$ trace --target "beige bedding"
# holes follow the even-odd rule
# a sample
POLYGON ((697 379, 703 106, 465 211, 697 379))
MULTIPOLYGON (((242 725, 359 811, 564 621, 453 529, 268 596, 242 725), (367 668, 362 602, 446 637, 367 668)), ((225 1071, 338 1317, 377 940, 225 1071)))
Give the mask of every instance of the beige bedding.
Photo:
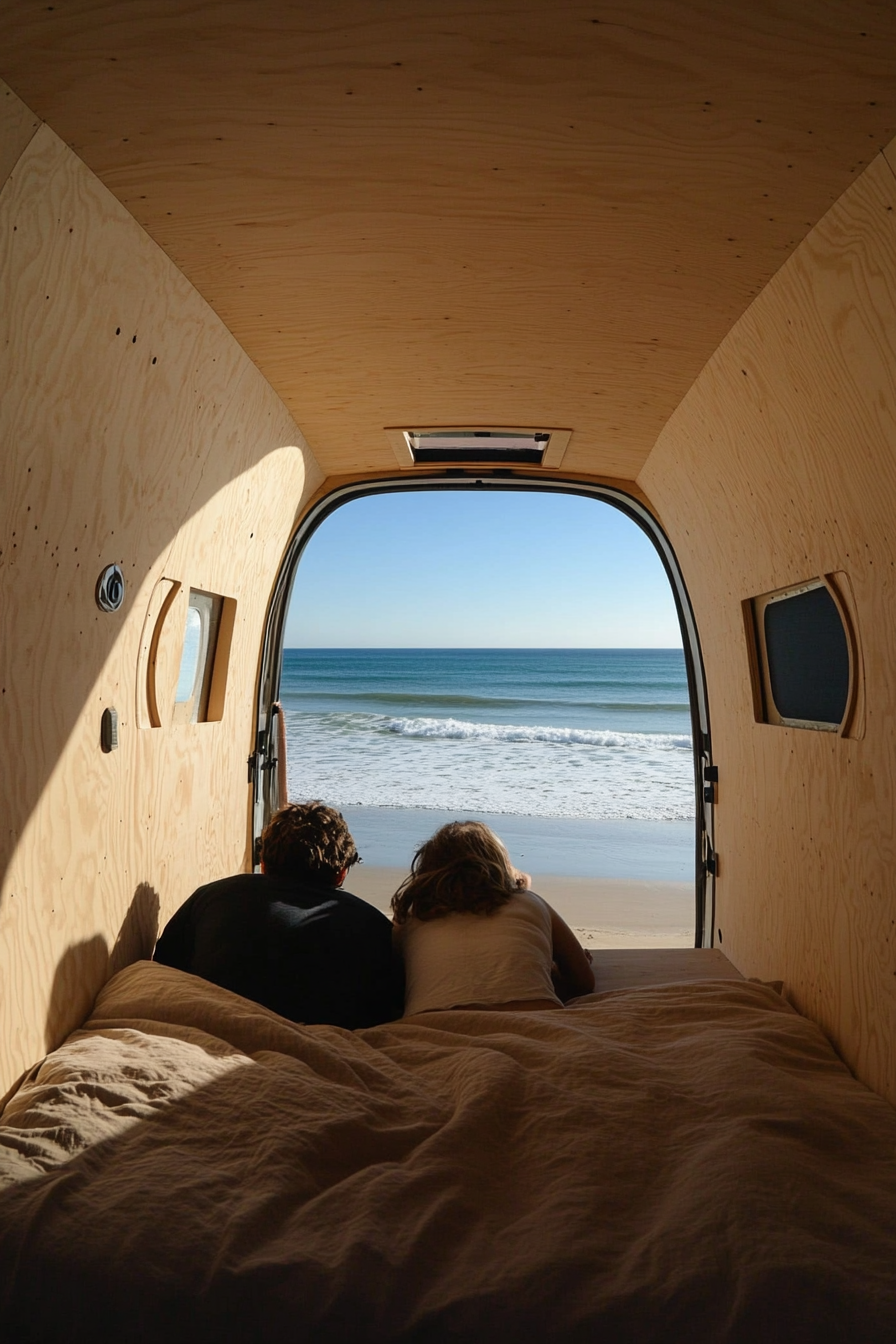
POLYGON ((3 1113, 0 1149, 0 1338, 27 1341, 393 1341, 613 1341, 888 1341, 896 1340, 896 1112, 852 1079, 819 1032, 766 987, 730 981, 656 987, 589 996, 561 1013, 444 1012, 354 1033, 331 1027, 299 1027, 204 982, 167 968, 139 962, 104 988, 89 1022, 31 1074, 3 1113))

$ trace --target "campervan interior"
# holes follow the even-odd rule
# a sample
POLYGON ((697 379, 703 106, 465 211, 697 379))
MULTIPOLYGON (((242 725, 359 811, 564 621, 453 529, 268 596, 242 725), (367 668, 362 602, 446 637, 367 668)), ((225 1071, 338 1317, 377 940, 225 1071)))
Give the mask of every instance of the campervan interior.
POLYGON ((52 6, 7 0, 0 14, 0 423, 2 427, 0 713, 4 754, 0 892, 0 1319, 10 1339, 588 1340, 892 1339, 896 1330, 896 675, 896 7, 862 0, 640 0, 589 5, 580 0, 256 0, 62 0, 52 6), (277 801, 276 687, 289 583, 308 530, 347 498, 409 486, 569 490, 615 502, 652 534, 674 585, 689 662, 696 760, 695 948, 662 957, 596 960, 597 992, 560 1014, 446 1013, 355 1033, 300 1026, 149 960, 158 930, 193 888, 251 866, 258 828, 277 801))

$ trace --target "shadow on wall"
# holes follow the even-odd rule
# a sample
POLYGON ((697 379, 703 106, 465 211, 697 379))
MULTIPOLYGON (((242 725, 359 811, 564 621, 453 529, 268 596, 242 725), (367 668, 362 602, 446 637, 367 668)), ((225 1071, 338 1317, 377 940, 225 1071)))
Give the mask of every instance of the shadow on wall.
POLYGON ((125 967, 139 960, 151 958, 159 930, 160 896, 149 883, 141 883, 137 887, 109 958, 107 979, 116 974, 125 967))
POLYGON ((146 882, 137 887, 111 952, 105 938, 99 934, 71 946, 60 959, 55 971, 45 1023, 45 1047, 49 1051, 54 1049, 87 1018, 97 994, 110 977, 133 962, 151 957, 158 932, 160 901, 158 893, 146 882))
MULTIPOLYGON (((4 683, 13 692, 0 697, 0 737, 13 757, 26 764, 0 791, 5 818, 0 837, 0 883, 74 731, 105 685, 101 680, 114 647, 126 630, 134 666, 144 614, 133 603, 175 542, 220 492, 283 450, 304 460, 303 439, 283 404, 201 296, 79 159, 43 126, 21 144, 13 136, 0 178, 0 248, 5 289, 0 312, 0 341, 28 345, 3 382, 4 449, 0 463, 0 531, 17 534, 16 560, 0 566, 0 602, 15 639, 6 639, 4 683), (98 611, 94 584, 104 565, 115 558, 123 566, 130 595, 117 614, 98 611), (34 712, 34 667, 53 682, 53 717, 34 712), (139 332, 122 321, 127 311, 141 314, 139 332)), ((270 551, 255 582, 270 584, 307 480, 299 465, 281 477, 281 457, 266 466, 267 494, 257 478, 219 506, 233 537, 267 536, 270 551), (279 480, 295 482, 295 508, 289 509, 289 484, 276 488, 279 480)), ((211 519, 187 539, 194 548, 200 540, 206 565, 225 550, 211 519)), ((23 128, 40 120, 20 104, 23 128)), ((98 739, 99 721, 86 730, 98 739)))
MULTIPOLYGON (((30 562, 0 568, 0 597, 8 627, 22 634, 15 642, 8 639, 6 677, 22 689, 0 698, 0 739, 29 763, 27 770, 16 772, 15 787, 0 788, 0 799, 6 810, 0 840, 0 893, 30 819, 82 719, 118 640, 128 638, 132 667, 136 667, 140 631, 146 613, 145 602, 136 615, 132 612, 147 576, 159 570, 159 561, 194 517, 233 481, 252 472, 264 458, 285 451, 302 454, 302 450, 286 443, 260 448, 249 463, 226 464, 226 452, 200 459, 201 476, 187 508, 160 522, 154 516, 165 512, 156 508, 145 511, 150 521, 132 531, 119 558, 126 572, 128 592, 120 612, 104 613, 95 605, 94 582, 109 554, 109 537, 99 537, 93 565, 72 601, 53 602, 51 622, 42 615, 41 634, 26 638, 29 625, 22 612, 34 609, 34 569, 30 562), (24 689, 30 687, 34 662, 51 669, 60 663, 60 651, 78 647, 78 658, 66 660, 64 680, 54 700, 54 732, 47 732, 24 689)), ((0 522, 16 530, 17 514, 4 520, 4 489, 27 469, 19 462, 0 462, 0 522)), ((265 513, 256 484, 247 485, 247 498, 255 502, 251 510, 247 505, 245 532, 259 534, 265 513)), ((303 490, 298 490, 287 528, 277 524, 285 539, 298 517, 303 490)), ((42 466, 40 480, 50 481, 59 468, 51 459, 42 466)), ((99 753, 99 716, 91 730, 99 753)), ((264 581, 272 584, 280 551, 264 581)), ((242 637, 260 639, 261 617, 256 631, 242 637)), ((32 545, 41 544, 41 533, 34 529, 32 545)), ((85 461, 83 476, 96 468, 85 461)), ((119 519, 114 530, 126 530, 119 519)), ((79 514, 87 527, 88 513, 79 514)))

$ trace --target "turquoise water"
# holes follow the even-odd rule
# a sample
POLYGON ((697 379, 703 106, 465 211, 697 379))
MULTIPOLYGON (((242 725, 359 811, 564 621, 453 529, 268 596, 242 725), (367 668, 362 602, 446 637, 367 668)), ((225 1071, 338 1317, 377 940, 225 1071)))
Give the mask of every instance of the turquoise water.
POLYGON ((681 822, 694 818, 694 787, 688 694, 682 650, 433 650, 291 650, 285 650, 281 694, 287 721, 290 797, 321 797, 340 807, 375 807, 591 820, 681 822))

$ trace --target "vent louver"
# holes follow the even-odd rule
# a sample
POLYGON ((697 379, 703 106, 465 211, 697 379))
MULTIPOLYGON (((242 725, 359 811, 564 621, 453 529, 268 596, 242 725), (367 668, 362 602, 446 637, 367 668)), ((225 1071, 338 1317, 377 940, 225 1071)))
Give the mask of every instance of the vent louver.
POLYGON ((553 429, 463 428, 386 429, 395 453, 402 466, 464 464, 534 465, 554 468, 558 466, 568 444, 571 431, 553 429))

